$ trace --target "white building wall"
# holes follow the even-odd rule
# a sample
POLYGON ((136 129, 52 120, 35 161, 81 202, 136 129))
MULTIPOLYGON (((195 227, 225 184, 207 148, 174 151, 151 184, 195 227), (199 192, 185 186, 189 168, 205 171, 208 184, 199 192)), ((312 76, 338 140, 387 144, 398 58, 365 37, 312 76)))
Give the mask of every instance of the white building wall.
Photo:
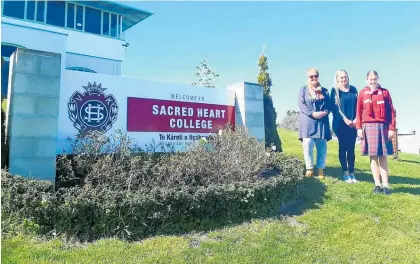
POLYGON ((398 148, 401 152, 406 153, 416 154, 420 154, 420 135, 402 135, 398 136, 398 148))
POLYGON ((68 35, 63 32, 50 31, 46 29, 43 30, 34 28, 29 28, 25 26, 18 24, 11 23, 5 22, 6 18, 2 17, 1 30, 1 43, 9 43, 19 45, 24 47, 24 48, 42 51, 57 53, 61 54, 63 56, 65 55, 67 47, 67 41, 68 35))
MULTIPOLYGON (((68 39, 68 35, 63 32, 50 31, 46 29, 42 29, 30 28, 23 26, 19 24, 13 24, 6 22, 2 16, 1 31, 1 39, 2 43, 9 43, 19 45, 27 49, 56 53, 61 54, 60 64, 61 62, 61 67, 60 71, 62 72, 65 67, 66 53, 68 39)), ((64 85, 62 78, 60 81, 60 86, 64 85)), ((8 83, 9 91, 11 83, 8 83)))
POLYGON ((74 67, 80 67, 87 68, 96 72, 97 73, 113 75, 121 75, 121 61, 112 60, 108 59, 88 56, 79 54, 67 53, 66 57, 65 68, 74 67))

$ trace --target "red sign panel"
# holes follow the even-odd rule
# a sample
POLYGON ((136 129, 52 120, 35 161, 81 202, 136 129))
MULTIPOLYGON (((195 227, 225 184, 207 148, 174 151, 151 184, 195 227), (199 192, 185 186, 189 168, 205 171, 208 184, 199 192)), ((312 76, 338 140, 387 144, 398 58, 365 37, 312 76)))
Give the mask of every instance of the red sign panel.
POLYGON ((235 125, 235 107, 233 106, 208 104, 176 101, 139 98, 128 97, 127 108, 127 130, 130 132, 185 132, 204 133, 217 132, 218 129, 228 124, 235 125))

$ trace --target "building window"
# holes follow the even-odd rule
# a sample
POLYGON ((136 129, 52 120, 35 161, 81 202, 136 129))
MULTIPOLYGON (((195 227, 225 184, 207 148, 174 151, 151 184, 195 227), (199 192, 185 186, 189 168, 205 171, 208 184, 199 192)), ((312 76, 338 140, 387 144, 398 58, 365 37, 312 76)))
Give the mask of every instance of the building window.
POLYGON ((3 97, 5 98, 7 97, 8 87, 9 68, 10 64, 10 56, 15 52, 18 47, 23 48, 25 48, 24 47, 12 44, 6 44, 6 43, 1 45, 1 55, 4 60, 4 64, 1 68, 1 92, 3 97))
POLYGON ((25 7, 25 1, 5 1, 3 0, 3 15, 16 18, 23 19, 24 19, 25 7))
POLYGON ((121 28, 122 26, 122 16, 120 15, 81 5, 64 1, 26 0, 28 1, 2 0, 3 9, 2 10, 4 16, 44 23, 50 25, 61 27, 65 27, 99 35, 109 36, 110 37, 119 39, 122 34, 121 28))
POLYGON ((65 2, 63 1, 47 1, 47 19, 46 23, 52 25, 62 27, 64 27, 65 23, 65 2))
POLYGON ((35 20, 35 6, 36 2, 34 1, 27 1, 26 4, 26 19, 31 20, 35 20))
POLYGON ((106 36, 109 36, 109 32, 110 26, 109 22, 110 18, 109 20, 110 14, 107 12, 103 12, 103 24, 102 28, 103 28, 102 34, 106 36))
POLYGON ((117 26, 118 24, 117 19, 117 15, 113 14, 111 14, 111 37, 117 37, 117 31, 118 33, 117 26))
POLYGON ((8 88, 9 67, 10 65, 9 58, 4 58, 4 63, 2 67, 1 68, 1 94, 3 98, 7 98, 8 88))
POLYGON ((45 1, 37 1, 36 21, 41 22, 45 22, 45 1))
POLYGON ((67 3, 67 27, 70 28, 75 28, 75 5, 71 3, 67 3))
POLYGON ((85 72, 96 73, 96 72, 90 69, 82 67, 68 67, 65 69, 69 70, 80 71, 85 72))
POLYGON ((84 15, 83 12, 84 14, 83 8, 84 10, 83 6, 77 5, 76 8, 76 29, 81 30, 83 30, 83 19, 84 15))
POLYGON ((85 7, 85 31, 91 33, 97 34, 101 34, 101 10, 95 9, 89 7, 85 7))

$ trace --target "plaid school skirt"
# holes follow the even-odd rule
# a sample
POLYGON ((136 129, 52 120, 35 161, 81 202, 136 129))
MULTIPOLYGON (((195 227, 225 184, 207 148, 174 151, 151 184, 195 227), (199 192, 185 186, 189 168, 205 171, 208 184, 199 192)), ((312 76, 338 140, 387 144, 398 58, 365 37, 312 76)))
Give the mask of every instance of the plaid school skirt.
POLYGON ((392 141, 388 139, 388 127, 382 123, 364 123, 362 126, 364 138, 360 142, 361 148, 361 152, 363 156, 382 156, 393 155, 393 148, 392 141))

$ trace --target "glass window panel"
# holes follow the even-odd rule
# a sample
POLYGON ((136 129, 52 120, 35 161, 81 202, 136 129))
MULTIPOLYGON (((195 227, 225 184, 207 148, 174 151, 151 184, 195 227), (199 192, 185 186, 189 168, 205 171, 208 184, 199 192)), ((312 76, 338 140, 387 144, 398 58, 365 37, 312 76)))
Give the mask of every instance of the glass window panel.
POLYGON ((17 48, 15 46, 7 45, 1 45, 1 55, 3 58, 7 58, 11 56, 14 51, 16 51, 17 48))
POLYGON ((69 70, 80 71, 85 72, 96 73, 96 72, 90 69, 82 67, 69 67, 65 69, 69 70))
POLYGON ((1 45, 1 55, 4 61, 4 63, 1 68, 1 92, 4 97, 7 97, 8 85, 8 81, 10 60, 10 56, 15 52, 17 48, 16 46, 8 45, 1 45))
POLYGON ((118 25, 117 29, 117 33, 118 37, 120 34, 121 20, 121 15, 116 16, 118 17, 118 21, 117 25, 118 25))
POLYGON ((5 1, 3 0, 3 15, 12 17, 17 18, 24 19, 25 3, 25 1, 5 1))
POLYGON ((111 37, 117 37, 117 15, 113 14, 111 14, 111 37))
POLYGON ((103 35, 109 36, 109 13, 107 12, 103 12, 103 35))
POLYGON ((27 1, 27 2, 26 19, 31 20, 35 20, 35 1, 27 1))
POLYGON ((37 1, 37 12, 36 21, 43 22, 45 22, 44 18, 45 10, 45 1, 37 1))
POLYGON ((85 27, 84 31, 87 32, 97 34, 101 34, 101 10, 95 9, 89 7, 85 7, 85 27))
POLYGON ((63 1, 47 1, 47 19, 46 23, 52 25, 63 27, 64 27, 65 21, 65 2, 63 1))
POLYGON ((8 88, 8 84, 9 66, 9 61, 4 61, 4 63, 2 67, 1 68, 1 93, 3 98, 7 98, 8 88))
POLYGON ((77 5, 76 8, 76 29, 83 30, 83 6, 81 6, 77 5))
POLYGON ((67 3, 67 27, 70 28, 74 28, 74 25, 75 5, 71 3, 67 3))

